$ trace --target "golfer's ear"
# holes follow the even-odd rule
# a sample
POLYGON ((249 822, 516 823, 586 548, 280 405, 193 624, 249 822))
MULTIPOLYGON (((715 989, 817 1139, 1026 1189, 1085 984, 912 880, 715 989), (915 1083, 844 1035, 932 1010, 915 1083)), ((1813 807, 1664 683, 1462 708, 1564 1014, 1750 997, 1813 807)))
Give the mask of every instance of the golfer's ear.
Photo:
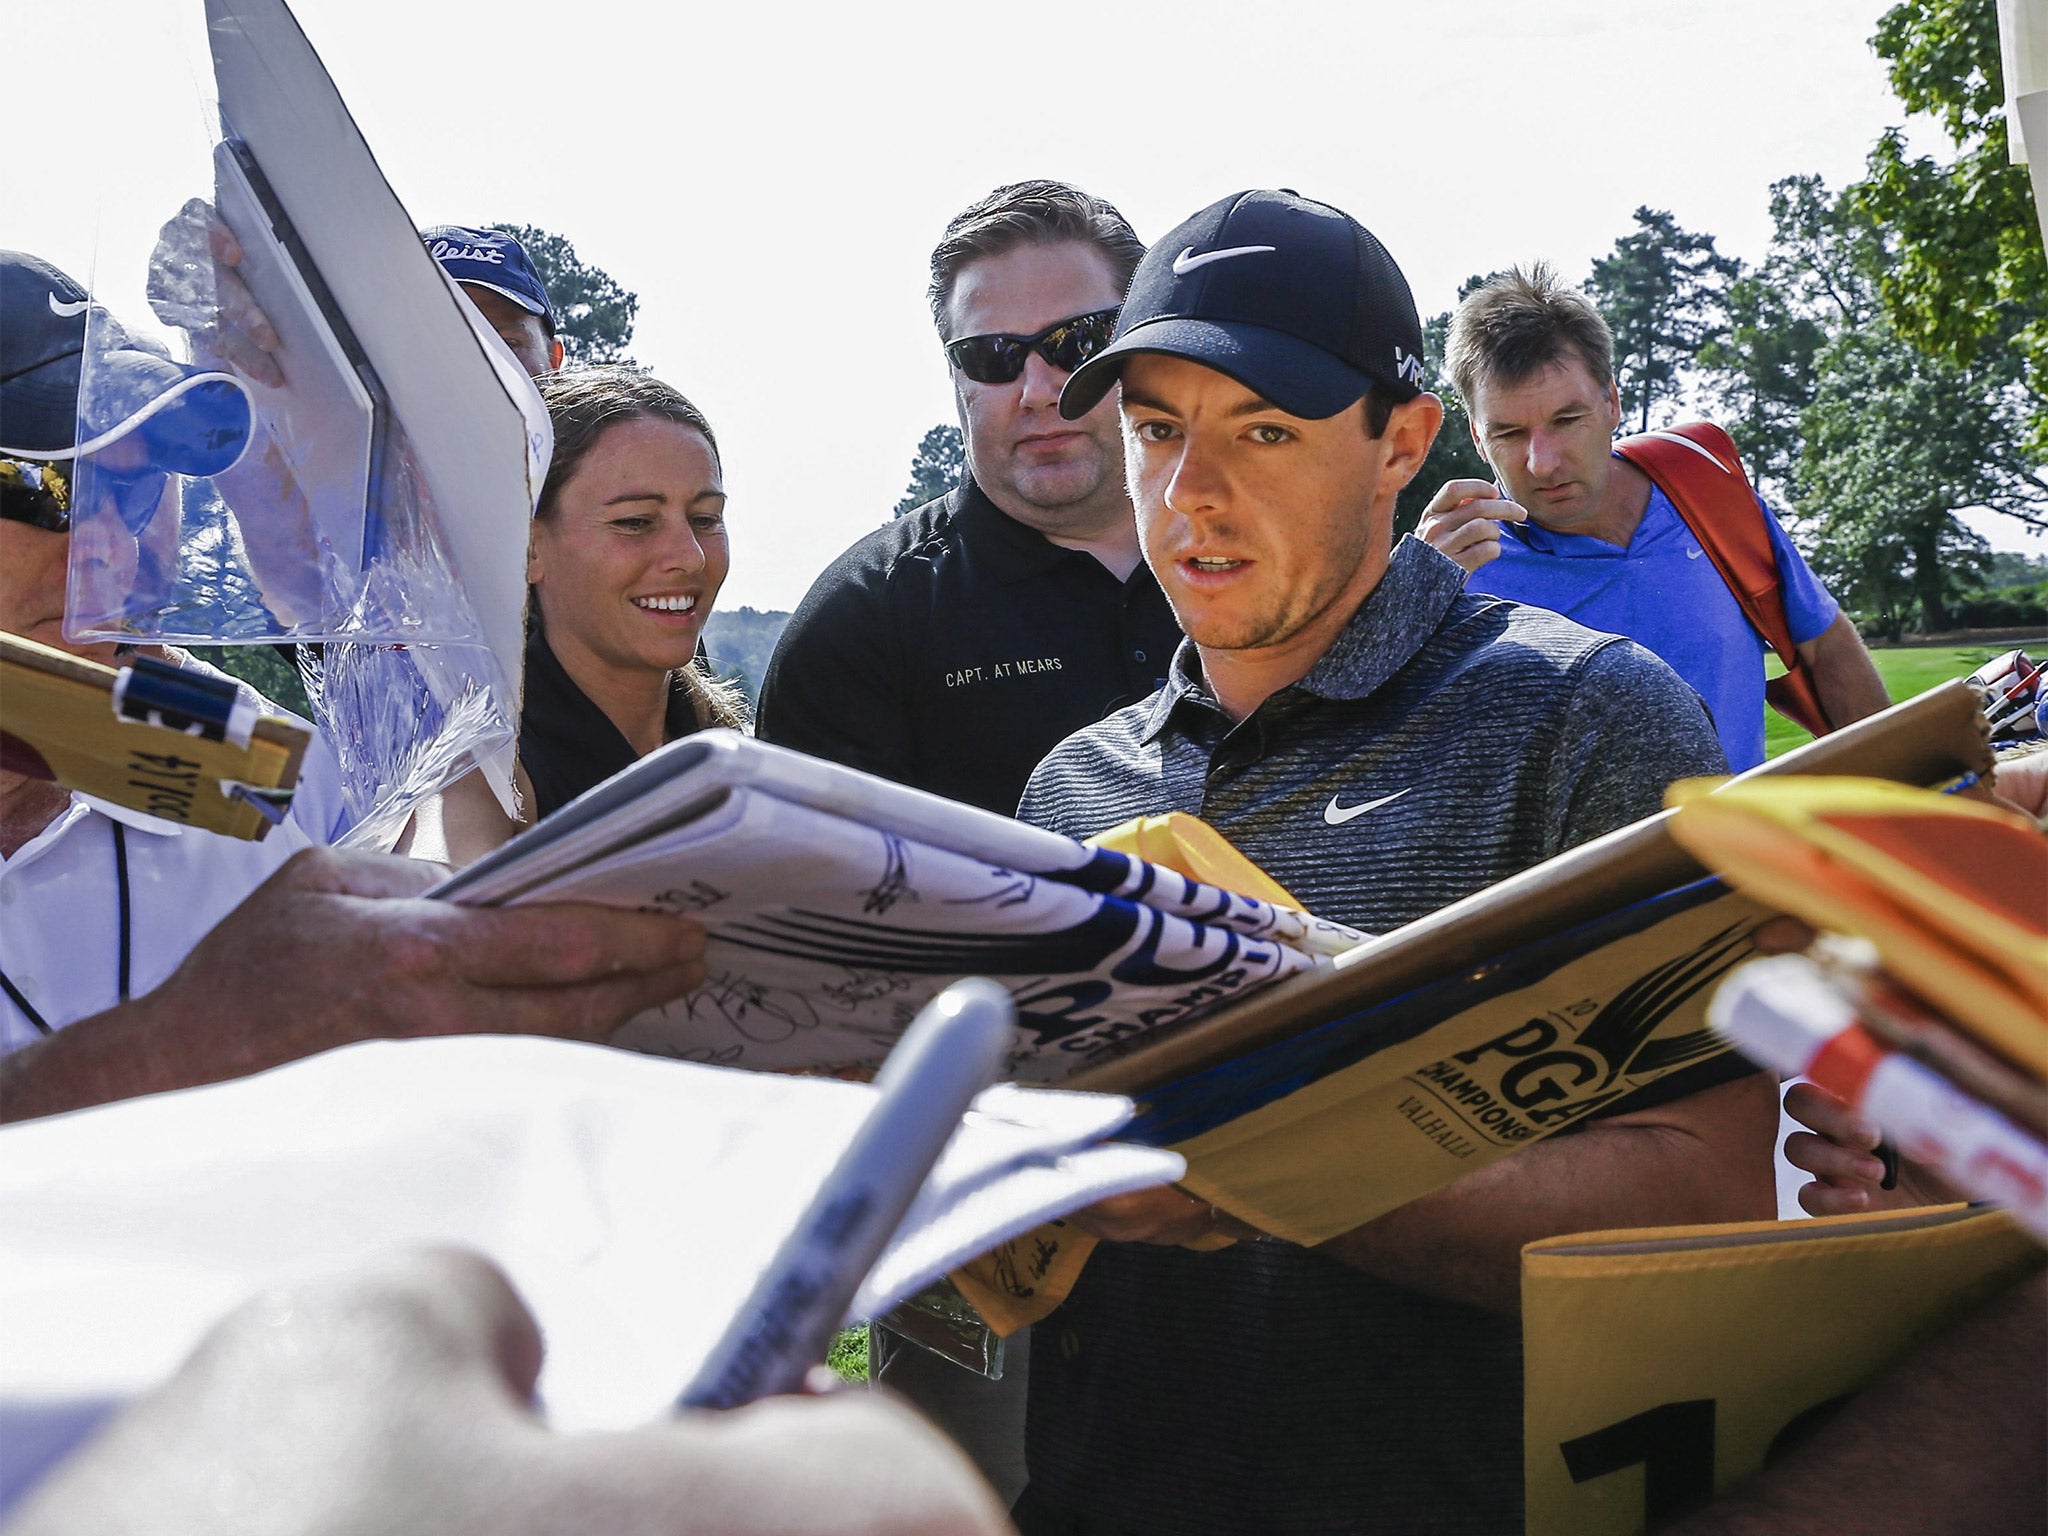
POLYGON ((1383 473, 1391 478, 1395 492, 1405 487, 1420 470, 1443 423, 1444 412, 1441 400, 1432 393, 1426 392, 1393 407, 1384 436, 1387 452, 1383 473))

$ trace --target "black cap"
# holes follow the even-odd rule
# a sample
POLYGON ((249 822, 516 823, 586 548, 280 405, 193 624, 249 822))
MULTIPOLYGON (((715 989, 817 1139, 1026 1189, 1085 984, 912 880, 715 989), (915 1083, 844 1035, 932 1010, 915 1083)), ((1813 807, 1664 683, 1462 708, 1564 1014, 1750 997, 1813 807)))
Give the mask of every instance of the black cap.
POLYGON ((188 475, 220 474, 238 459, 252 436, 252 411, 245 388, 232 375, 176 362, 158 345, 129 334, 72 279, 51 264, 27 253, 0 250, 0 456, 53 460, 88 454, 132 432, 141 434, 153 466, 188 475))
POLYGON ((1103 399, 1132 353, 1161 353, 1185 358, 1224 373, 1292 415, 1318 420, 1342 412, 1377 383, 1404 401, 1422 392, 1422 331, 1411 292, 1396 263, 1373 235, 1343 211, 1284 190, 1253 190, 1232 195, 1206 208, 1155 244, 1137 267, 1111 344, 1071 375, 1060 396, 1060 411, 1069 420, 1083 415, 1103 399))
POLYGON ((68 454, 75 437, 78 387, 89 305, 87 293, 61 270, 27 253, 0 250, 0 441, 26 456, 53 457, 68 454))

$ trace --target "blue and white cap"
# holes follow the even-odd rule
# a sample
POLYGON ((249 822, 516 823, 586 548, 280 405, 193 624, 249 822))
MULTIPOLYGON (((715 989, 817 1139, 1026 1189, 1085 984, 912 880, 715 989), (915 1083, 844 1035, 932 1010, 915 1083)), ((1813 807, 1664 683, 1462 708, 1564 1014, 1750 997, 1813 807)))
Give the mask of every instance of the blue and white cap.
POLYGON ((449 276, 460 283, 482 286, 500 294, 543 320, 551 337, 556 332, 556 318, 548 292, 519 240, 504 231, 448 225, 421 230, 421 239, 449 276))

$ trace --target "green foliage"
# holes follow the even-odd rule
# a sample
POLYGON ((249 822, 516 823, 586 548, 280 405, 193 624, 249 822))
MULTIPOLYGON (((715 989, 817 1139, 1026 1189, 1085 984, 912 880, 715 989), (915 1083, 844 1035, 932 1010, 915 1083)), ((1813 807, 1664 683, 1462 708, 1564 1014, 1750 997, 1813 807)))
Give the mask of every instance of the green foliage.
MULTIPOLYGON (((1467 412, 1441 369, 1451 315, 1447 310, 1424 324, 1424 361, 1432 389, 1444 400, 1445 420, 1419 472, 1400 493, 1396 503, 1393 536, 1396 540, 1415 530, 1428 503, 1445 482, 1459 478, 1493 479, 1492 470, 1473 445, 1467 412)), ((1461 299, 1485 279, 1474 276, 1460 288, 1461 299)))
POLYGON ((1993 589, 1988 587, 1962 592, 1951 607, 1951 620, 1958 628, 1983 629, 2048 626, 2048 581, 1993 589))
POLYGON ((1982 584, 1986 590, 1997 591, 2040 584, 2048 581, 2048 554, 2032 554, 2010 551, 1996 551, 1987 556, 1982 584))
POLYGON ((1788 485, 1801 447, 1798 418, 1814 396, 1816 359, 1828 336, 1820 322, 1793 311, 1782 289, 1762 275, 1749 275, 1731 284, 1728 297, 1729 335, 1702 348, 1699 364, 1719 375, 1710 387, 1719 409, 1715 419, 1735 437, 1756 480, 1770 491, 1788 485))
POLYGON ((762 680, 775 646, 791 615, 782 611, 760 611, 744 606, 731 610, 714 608, 705 625, 703 640, 715 674, 738 683, 752 703, 758 703, 762 680))
POLYGON ((1740 263, 1716 252, 1713 237, 1683 230, 1669 212, 1641 206, 1634 213, 1635 231, 1618 239, 1610 256, 1595 260, 1586 288, 1614 331, 1616 372, 1626 418, 1634 414, 1638 430, 1648 430, 1656 406, 1674 404, 1702 349, 1728 331, 1728 287, 1741 275, 1740 263))
POLYGON ((1805 445, 1799 475, 1801 512, 1820 520, 1821 538, 1812 560, 1845 605, 1877 614, 1883 632, 1896 637, 1912 614, 1923 632, 1949 628, 1949 604, 1981 570, 1983 541, 1957 521, 1953 509, 1988 503, 1996 495, 1999 452, 2012 427, 2006 401, 1970 371, 1918 350, 1879 318, 1866 326, 1844 328, 1819 355, 1820 382, 1813 403, 1802 416, 1805 445))
POLYGON ((1875 310, 1874 275, 1884 260, 1881 241, 1867 219, 1841 207, 1819 176, 1794 176, 1773 184, 1770 202, 1774 233, 1764 264, 1730 283, 1727 297, 1728 331, 1702 346, 1698 360, 1723 423, 1737 439, 1754 475, 1771 494, 1788 494, 1801 448, 1800 415, 1814 400, 1820 351, 1842 326, 1863 323, 1875 310))
POLYGON ((301 717, 311 719, 312 712, 295 661, 296 647, 269 645, 190 647, 194 656, 250 684, 272 702, 301 717))
POLYGON ((639 300, 602 269, 581 261, 568 238, 533 226, 500 223, 492 227, 515 236, 527 252, 556 309, 558 337, 565 347, 565 365, 635 364, 628 354, 639 300))
POLYGON ((900 517, 949 492, 966 477, 966 464, 963 438, 958 426, 943 424, 931 428, 922 437, 913 456, 908 487, 893 509, 893 516, 900 517))
POLYGON ((836 1338, 828 1353, 826 1364, 844 1381, 850 1383, 865 1383, 869 1376, 868 1339, 869 1333, 867 1325, 858 1325, 842 1331, 836 1338))
POLYGON ((2010 343, 2040 321, 2048 281, 2026 181, 2005 166, 1995 11, 1991 0, 1914 0, 1887 13, 1875 41, 1904 105, 1936 115, 1960 151, 1952 166, 1905 158, 1898 129, 1879 140, 1866 179, 1834 198, 1818 177, 1789 177, 1772 187, 1773 241, 1763 266, 1730 286, 1728 335, 1702 349, 1718 401, 1762 481, 1796 490, 1798 512, 1818 537, 1813 561, 1844 601, 1887 635, 2004 622, 1987 616, 2012 610, 1982 596, 1983 544, 1952 516, 1957 509, 1984 505, 2048 527, 2048 491, 2037 471, 2042 405, 2010 343))
POLYGON ((1866 179, 1851 190, 1859 205, 1893 233, 1893 258, 1877 284, 1888 315, 1898 333, 1958 366, 1969 366, 1988 351, 2013 349, 2023 361, 2027 447, 2036 461, 2048 456, 2048 269, 2026 167, 2009 164, 1995 0, 1907 0, 1883 16, 1872 44, 1888 66, 1891 86, 1909 112, 1933 114, 1956 149, 1951 163, 1907 156, 1902 128, 1889 129, 1869 156, 1866 179))

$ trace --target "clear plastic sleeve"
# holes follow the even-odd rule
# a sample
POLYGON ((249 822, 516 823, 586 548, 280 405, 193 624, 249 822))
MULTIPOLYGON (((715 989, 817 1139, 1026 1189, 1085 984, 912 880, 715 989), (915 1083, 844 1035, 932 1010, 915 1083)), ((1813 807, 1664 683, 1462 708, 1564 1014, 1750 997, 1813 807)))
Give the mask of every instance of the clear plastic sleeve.
MULTIPOLYGON (((199 644, 296 643, 318 717, 339 761, 353 844, 388 844, 420 801, 477 764, 509 807, 520 683, 520 618, 526 529, 552 445, 544 409, 527 375, 422 247, 358 138, 308 150, 270 127, 271 164, 235 132, 222 109, 223 132, 206 157, 213 183, 164 223, 142 293, 96 293, 82 363, 66 630, 76 639, 199 644), (336 211, 354 193, 371 177, 391 216, 351 222, 336 211), (163 328, 154 336, 123 323, 129 313, 163 328)), ((333 90, 301 36, 270 36, 252 22, 245 34, 214 34, 224 102, 232 74, 261 77, 279 58, 333 90)))

